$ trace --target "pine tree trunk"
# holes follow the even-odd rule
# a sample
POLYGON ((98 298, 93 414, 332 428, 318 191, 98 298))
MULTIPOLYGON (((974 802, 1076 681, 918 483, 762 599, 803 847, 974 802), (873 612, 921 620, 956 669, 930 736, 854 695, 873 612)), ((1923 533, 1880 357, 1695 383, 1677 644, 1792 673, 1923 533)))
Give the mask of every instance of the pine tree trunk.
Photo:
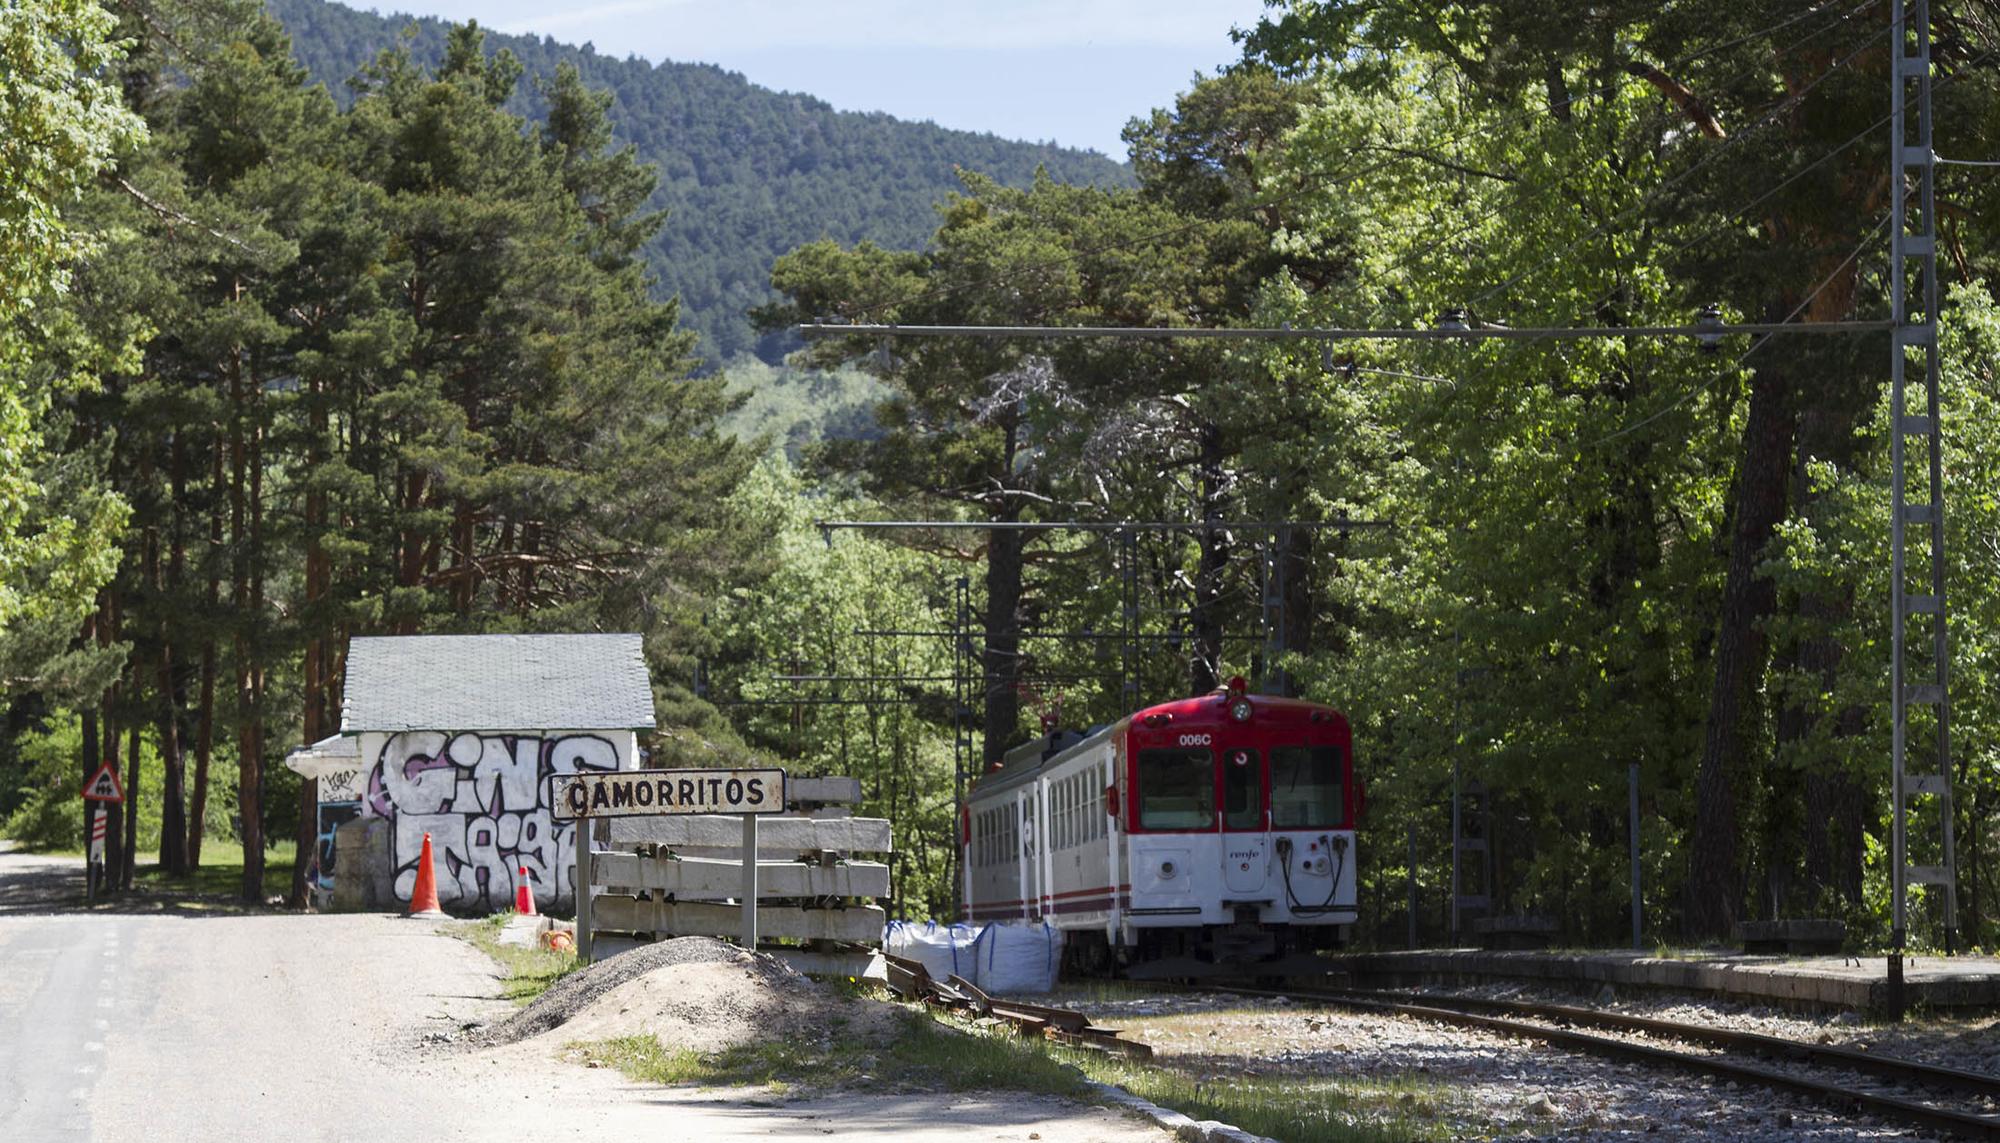
MULTIPOLYGON (((81 770, 79 788, 86 786, 96 773, 98 744, 97 727, 98 713, 95 708, 87 707, 80 712, 79 747, 81 770)), ((90 828, 96 802, 84 798, 82 808, 83 837, 87 848, 90 836, 90 828)), ((86 618, 83 624, 81 638, 86 645, 96 643, 98 622, 96 614, 86 618)))
MULTIPOLYGON (((199 868, 205 829, 210 764, 213 752, 215 721, 215 691, 219 667, 217 639, 211 634, 204 638, 200 672, 195 774, 192 783, 188 823, 188 865, 191 870, 199 868)), ((217 556, 223 548, 224 526, 221 492, 224 486, 224 437, 217 431, 212 442, 210 491, 212 502, 209 521, 209 551, 206 596, 208 614, 213 617, 220 612, 220 573, 217 556)))
MULTIPOLYGON (((119 884, 121 889, 129 891, 133 887, 138 845, 137 827, 142 776, 142 719, 135 717, 131 720, 128 732, 128 776, 125 783, 126 807, 124 826, 124 845, 120 867, 119 884)), ((138 692, 136 679, 133 685, 135 699, 138 692)))
MULTIPOLYGON (((245 719, 241 731, 241 804, 243 809, 245 854, 242 895, 246 901, 262 901, 265 846, 263 819, 264 785, 264 708, 266 679, 262 645, 264 606, 262 481, 263 477, 262 423, 253 421, 249 445, 248 603, 245 620, 251 637, 247 642, 245 719)), ((254 406, 257 394, 254 380, 247 390, 254 406)))
POLYGON ((1757 572, 1758 561, 1784 515, 1794 429, 1789 379, 1780 367, 1768 364, 1753 375, 1735 482, 1730 554, 1714 641, 1714 680, 1696 782, 1696 811, 1683 921, 1692 939, 1724 939, 1741 915, 1744 886, 1738 842, 1742 825, 1737 787, 1751 752, 1758 690, 1768 650, 1758 623, 1775 610, 1775 591, 1770 581, 1757 572))
MULTIPOLYGON (((126 802, 108 802, 105 839, 104 888, 107 893, 117 888, 123 863, 123 825, 126 815, 126 802)), ((129 789, 129 781, 121 764, 120 732, 115 713, 119 687, 115 685, 106 692, 104 703, 104 716, 101 722, 102 742, 100 753, 103 760, 129 789)))
MULTIPOLYGON (((990 534, 986 574, 987 605, 984 628, 983 683, 984 687, 983 760, 989 766, 999 763, 1018 735, 1020 697, 1018 689, 1020 670, 1020 614, 1026 533, 1020 529, 994 529, 990 534)), ((1018 519, 1018 513, 1009 512, 1001 519, 1011 523, 1018 519)))
POLYGON ((1221 527, 1227 495, 1224 444, 1220 429, 1212 423, 1203 425, 1200 431, 1200 470, 1202 527, 1190 620, 1194 641, 1189 677, 1190 693, 1198 695, 1215 690, 1221 681, 1221 667, 1224 662, 1223 625, 1219 604, 1224 576, 1230 558, 1229 537, 1221 527))
MULTIPOLYGON (((129 783, 121 763, 119 718, 122 683, 114 682, 106 691, 103 702, 101 758, 127 787, 129 797, 129 783)), ((106 806, 106 844, 104 868, 105 879, 104 886, 107 892, 116 887, 123 858, 123 828, 128 802, 108 802, 106 806)), ((120 605, 115 587, 104 590, 99 631, 100 645, 107 647, 117 642, 120 634, 120 605)))
MULTIPOLYGON (((1281 534, 1281 544, 1275 562, 1283 577, 1281 597, 1284 621, 1280 649, 1286 653, 1303 657, 1314 652, 1315 585, 1313 578, 1314 530, 1307 528, 1287 528, 1281 534)), ((1289 671, 1273 670, 1273 677, 1277 683, 1277 693, 1291 697, 1299 695, 1298 683, 1289 671)))
POLYGON ((173 675, 171 645, 163 642, 160 652, 158 672, 159 689, 157 734, 161 756, 163 789, 159 862, 169 874, 180 875, 187 871, 186 848, 186 827, 183 784, 184 776, 178 725, 179 711, 175 700, 177 691, 173 675))
POLYGON ((155 599, 161 602, 160 645, 158 663, 159 719, 157 731, 163 771, 162 811, 159 861, 169 874, 182 875, 188 871, 185 807, 185 776, 180 734, 181 688, 174 677, 173 626, 169 617, 181 598, 185 567, 185 545, 183 529, 185 494, 185 458, 183 438, 176 433, 170 449, 170 486, 171 490, 169 551, 165 580, 156 582, 155 599))
MULTIPOLYGON (((86 708, 80 713, 79 748, 82 775, 80 788, 94 777, 99 763, 98 713, 95 708, 86 708)), ((101 803, 85 798, 82 805, 83 833, 87 854, 91 836, 91 825, 101 803)), ((94 638, 93 623, 86 623, 86 640, 94 638)), ((98 871, 87 869, 87 876, 95 877, 98 871)), ((94 894, 100 886, 92 885, 89 890, 94 894)))
MULTIPOLYGON (((306 644, 302 666, 303 692, 302 727, 306 744, 318 743, 328 732, 326 695, 330 654, 324 637, 330 617, 323 613, 330 587, 331 568, 324 541, 329 506, 324 490, 309 490, 303 507, 306 541, 304 614, 312 636, 306 644)), ((316 777, 301 782, 296 827, 293 877, 287 900, 292 907, 303 908, 308 899, 307 872, 318 844, 318 787, 316 777)), ((323 445, 328 427, 323 383, 316 377, 310 384, 311 417, 308 467, 316 467, 327 460, 323 445)))

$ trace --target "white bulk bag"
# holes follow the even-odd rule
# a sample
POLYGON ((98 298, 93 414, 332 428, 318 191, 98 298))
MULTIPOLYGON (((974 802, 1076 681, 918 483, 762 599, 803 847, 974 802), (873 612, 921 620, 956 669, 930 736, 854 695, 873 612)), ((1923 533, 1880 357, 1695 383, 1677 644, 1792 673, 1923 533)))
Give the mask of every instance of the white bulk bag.
POLYGON ((991 993, 1041 993, 1050 991, 1055 985, 1062 960, 1063 931, 1047 923, 997 922, 987 926, 980 940, 978 986, 991 993))
POLYGON ((885 953, 921 962, 933 980, 942 983, 954 974, 983 987, 979 979, 978 948, 982 935, 982 927, 963 923, 940 925, 933 921, 923 923, 891 921, 885 926, 883 945, 885 953))

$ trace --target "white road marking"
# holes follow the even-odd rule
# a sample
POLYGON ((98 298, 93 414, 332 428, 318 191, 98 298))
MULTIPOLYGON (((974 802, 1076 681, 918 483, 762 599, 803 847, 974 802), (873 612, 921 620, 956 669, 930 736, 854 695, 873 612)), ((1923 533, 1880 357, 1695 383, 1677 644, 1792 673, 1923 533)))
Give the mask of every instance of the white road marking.
POLYGON ((108 1030, 110 1022, 105 1019, 99 1018, 94 1020, 94 1026, 98 1031, 108 1030))
POLYGON ((104 996, 99 998, 97 1002, 98 1007, 103 1008, 109 1008, 113 1007, 115 1002, 113 998, 108 996, 104 996))
POLYGON ((100 1052, 104 1050, 104 1044, 100 1041, 88 1041, 83 1045, 83 1049, 87 1052, 100 1052))

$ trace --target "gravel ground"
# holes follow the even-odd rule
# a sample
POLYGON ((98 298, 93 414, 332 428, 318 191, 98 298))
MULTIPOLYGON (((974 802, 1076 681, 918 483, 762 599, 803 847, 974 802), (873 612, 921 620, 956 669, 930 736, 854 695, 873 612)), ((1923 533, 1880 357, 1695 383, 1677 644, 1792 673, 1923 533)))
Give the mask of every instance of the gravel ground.
MULTIPOLYGON (((1186 993, 1136 998, 1084 994, 1061 999, 1155 1047, 1157 1062, 1218 1083, 1240 1075, 1272 1075, 1410 1083, 1420 1092, 1399 1097, 1418 1112, 1431 1107, 1450 1137, 1511 1137, 1571 1140, 1728 1140, 1813 1141, 1940 1138, 1933 1134, 1840 1115, 1802 1099, 1749 1086, 1569 1053, 1535 1041, 1401 1017, 1322 1010, 1286 1002, 1186 993)), ((1868 1024, 1848 1014, 1820 1018, 1678 998, 1601 998, 1600 1008, 1847 1045, 1975 1070, 1992 1071, 2000 1055, 2000 1020, 1917 1021, 1898 1027, 1868 1024)), ((1512 986, 1459 990, 1485 997, 1582 1003, 1574 997, 1534 994, 1512 986)))

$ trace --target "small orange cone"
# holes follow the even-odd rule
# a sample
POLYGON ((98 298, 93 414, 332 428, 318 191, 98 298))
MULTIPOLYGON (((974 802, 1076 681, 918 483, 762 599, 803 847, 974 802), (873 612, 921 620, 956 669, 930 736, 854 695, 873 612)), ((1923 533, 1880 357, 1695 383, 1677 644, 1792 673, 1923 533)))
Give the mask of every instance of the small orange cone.
POLYGON ((517 914, 533 916, 537 914, 534 895, 529 879, 527 867, 519 867, 519 877, 517 881, 515 907, 517 914))
POLYGON ((415 917, 440 917, 445 915, 439 906, 434 868, 431 836, 427 831, 423 836, 420 859, 407 915, 415 917))

